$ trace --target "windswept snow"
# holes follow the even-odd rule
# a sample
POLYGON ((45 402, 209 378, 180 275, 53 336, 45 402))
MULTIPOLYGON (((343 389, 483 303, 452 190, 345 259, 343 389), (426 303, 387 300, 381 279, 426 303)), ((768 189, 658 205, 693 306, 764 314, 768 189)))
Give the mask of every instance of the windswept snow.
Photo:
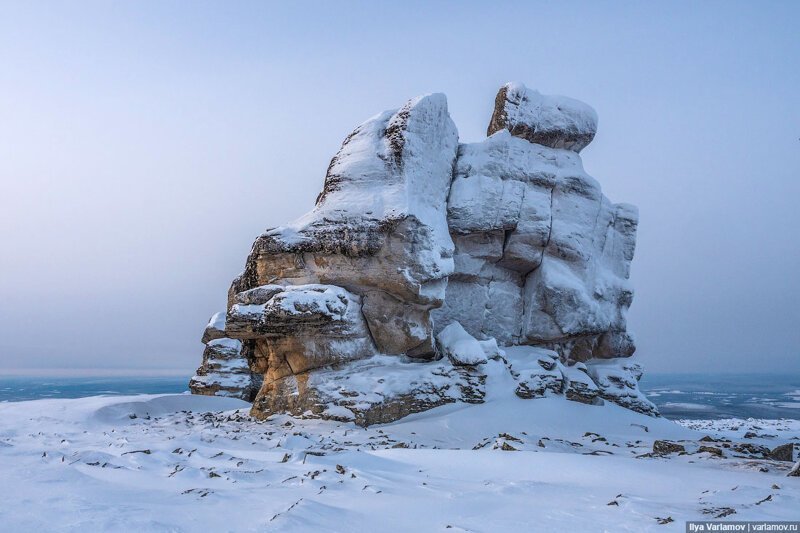
POLYGON ((481 405, 453 404, 413 415, 395 423, 363 429, 349 422, 296 419, 282 414, 260 423, 246 415, 249 405, 241 400, 187 395, 97 397, 74 400, 44 400, 0 404, 0 528, 9 531, 454 531, 684 531, 684 520, 709 519, 724 512, 734 519, 797 520, 800 507, 800 479, 785 477, 792 463, 734 457, 716 458, 687 444, 688 455, 651 456, 654 439, 694 442, 706 435, 740 440, 748 430, 758 432, 751 442, 772 447, 799 439, 800 425, 797 421, 685 421, 680 424, 648 417, 609 403, 599 406, 567 401, 561 396, 522 401, 511 392, 510 376, 496 375, 487 381, 487 401, 481 405))

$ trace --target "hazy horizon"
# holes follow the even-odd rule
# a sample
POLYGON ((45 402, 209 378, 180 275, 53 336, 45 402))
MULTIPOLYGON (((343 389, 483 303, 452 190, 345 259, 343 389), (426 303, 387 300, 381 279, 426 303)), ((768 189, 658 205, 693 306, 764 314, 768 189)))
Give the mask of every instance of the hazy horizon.
POLYGON ((800 372, 800 208, 800 91, 798 3, 678 2, 670 3, 604 2, 346 4, 321 3, 80 3, 19 2, 0 5, 0 239, 4 243, 0 271, 0 374, 47 369, 192 372, 201 361, 201 332, 210 315, 224 308, 228 285, 241 270, 253 239, 265 229, 292 220, 312 208, 330 159, 346 135, 366 118, 425 92, 444 92, 463 143, 483 139, 498 86, 513 79, 545 93, 566 95, 590 103, 599 113, 598 137, 582 153, 584 165, 612 201, 636 204, 641 214, 631 280, 636 293, 628 318, 646 372, 800 372))

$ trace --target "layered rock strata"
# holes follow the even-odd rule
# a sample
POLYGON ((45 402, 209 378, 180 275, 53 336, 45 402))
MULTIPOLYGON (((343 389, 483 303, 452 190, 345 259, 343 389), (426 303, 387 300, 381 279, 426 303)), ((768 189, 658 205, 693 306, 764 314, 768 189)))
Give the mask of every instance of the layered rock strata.
POLYGON ((568 399, 593 404, 606 400, 653 415, 658 411, 638 390, 639 367, 624 361, 636 350, 624 319, 633 295, 628 281, 638 218, 635 206, 611 203, 602 193, 599 184, 584 171, 579 152, 593 140, 598 118, 590 106, 569 98, 542 95, 519 84, 509 84, 499 89, 486 140, 461 145, 443 94, 415 97, 399 109, 378 114, 352 131, 330 163, 315 209, 291 224, 268 230, 256 239, 242 274, 232 282, 225 311, 213 316, 202 337, 206 347, 203 363, 190 385, 194 393, 235 395, 254 401, 253 414, 264 417, 277 412, 353 420, 363 425, 387 421, 453 401, 482 402, 487 367, 499 362, 513 378, 518 396, 524 399, 563 393, 568 399))

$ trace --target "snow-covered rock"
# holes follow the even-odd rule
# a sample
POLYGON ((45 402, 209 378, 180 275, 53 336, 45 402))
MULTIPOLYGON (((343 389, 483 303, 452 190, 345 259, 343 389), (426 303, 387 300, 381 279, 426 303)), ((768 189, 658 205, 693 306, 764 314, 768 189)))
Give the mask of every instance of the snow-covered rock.
POLYGON ((453 402, 481 403, 485 394, 484 388, 485 376, 473 370, 455 367, 446 360, 436 362, 402 361, 399 357, 381 355, 329 368, 288 376, 266 383, 255 401, 253 412, 258 417, 263 418, 275 413, 285 412, 298 416, 355 422, 362 426, 391 422, 409 415, 453 402))
POLYGON ((528 346, 519 346, 506 349, 505 361, 510 373, 517 383, 515 394, 519 397, 525 399, 533 399, 562 393, 564 388, 564 376, 558 354, 552 351, 528 346))
POLYGON ((638 382, 642 374, 640 365, 623 360, 615 360, 591 361, 587 364, 588 372, 599 389, 601 397, 635 411, 650 415, 656 415, 658 411, 655 405, 647 399, 643 393, 638 389, 638 382))
POLYGON ((213 316, 202 337, 208 353, 192 391, 247 396, 255 385, 222 384, 222 377, 262 383, 252 413, 262 418, 278 412, 347 418, 346 408, 362 424, 388 420, 450 401, 468 401, 467 389, 478 390, 478 365, 501 360, 518 397, 531 398, 558 395, 592 405, 605 399, 651 415, 658 412, 639 392, 632 365, 607 363, 631 356, 635 347, 624 317, 634 294, 628 281, 638 219, 635 206, 612 203, 583 168, 579 153, 595 136, 598 116, 588 105, 569 98, 543 95, 513 82, 499 89, 487 139, 461 145, 443 94, 431 94, 411 99, 399 109, 377 114, 353 130, 331 162, 315 206, 309 213, 284 226, 270 229, 256 239, 241 275, 231 284, 226 312, 213 316), (351 375, 363 371, 377 383, 412 380, 369 402, 349 401, 368 389, 351 375), (216 369, 218 340, 239 340, 237 371, 216 369), (329 383, 337 383, 343 396, 331 393, 329 383))
POLYGON ((191 391, 195 394, 223 396, 252 400, 260 384, 260 380, 252 375, 248 361, 242 352, 242 344, 239 340, 227 338, 218 338, 209 341, 204 351, 202 364, 190 381, 189 386, 191 391))
POLYGON ((204 331, 202 338, 202 342, 205 344, 212 340, 219 339, 225 337, 225 329, 226 313, 223 311, 214 314, 210 319, 204 331))
POLYGON ((443 302, 447 280, 453 269, 453 245, 449 234, 444 207, 449 190, 458 143, 457 131, 448 113, 446 98, 440 93, 413 98, 398 110, 381 113, 356 128, 345 141, 328 168, 323 189, 312 211, 289 225, 269 230, 259 237, 254 244, 243 274, 233 282, 231 295, 277 281, 285 285, 320 283, 340 286, 365 298, 363 312, 379 350, 384 353, 429 357, 434 355, 429 311, 443 302), (391 319, 397 316, 413 318, 409 321, 391 319))
POLYGON ((457 320, 476 338, 493 337, 503 344, 534 344, 554 349, 571 361, 584 361, 594 357, 629 356, 636 350, 626 328, 625 314, 632 300, 632 290, 628 282, 638 220, 637 208, 626 204, 613 204, 602 194, 599 184, 584 171, 579 154, 532 143, 501 129, 483 141, 460 146, 448 208, 448 217, 455 247, 455 272, 451 275, 444 305, 433 313, 438 328, 457 320))
POLYGON ((592 141, 597 129, 597 114, 591 107, 579 101, 561 96, 542 95, 537 91, 529 89, 519 83, 509 83, 500 89, 496 98, 494 112, 486 135, 491 135, 497 131, 504 129, 531 142, 554 148, 562 148, 579 152, 592 141))
MULTIPOLYGON (((454 365, 465 366, 473 366, 487 362, 487 355, 483 345, 473 337, 457 322, 453 322, 438 334, 437 340, 442 351, 450 360, 454 365)), ((490 344, 486 346, 491 349, 490 344)))
POLYGON ((565 386, 564 392, 567 399, 584 403, 591 404, 595 403, 601 391, 588 374, 588 370, 585 364, 579 362, 571 366, 562 368, 562 372, 564 376, 565 386))
POLYGON ((230 307, 226 324, 226 332, 230 337, 249 341, 251 346, 251 368, 263 375, 265 386, 282 378, 326 366, 369 357, 377 353, 362 312, 361 298, 340 287, 330 285, 311 284, 307 285, 263 285, 238 294, 234 298, 235 303, 230 307))

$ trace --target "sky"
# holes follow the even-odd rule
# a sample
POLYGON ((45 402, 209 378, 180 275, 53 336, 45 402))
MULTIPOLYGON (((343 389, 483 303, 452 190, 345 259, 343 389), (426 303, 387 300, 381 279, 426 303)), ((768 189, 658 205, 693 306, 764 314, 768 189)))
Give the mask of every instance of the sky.
POLYGON ((599 180, 611 201, 637 204, 641 215, 632 276, 635 296, 628 318, 639 348, 636 356, 649 372, 800 372, 800 2, 182 2, 170 1, 0 2, 0 374, 54 369, 192 373, 201 361, 201 332, 210 315, 224 308, 228 284, 241 270, 253 239, 265 229, 295 218, 312 208, 329 162, 346 135, 364 119, 422 93, 445 92, 463 143, 484 139, 497 88, 516 80, 548 94, 564 94, 591 104, 600 117, 597 137, 582 153, 585 169, 599 180))

